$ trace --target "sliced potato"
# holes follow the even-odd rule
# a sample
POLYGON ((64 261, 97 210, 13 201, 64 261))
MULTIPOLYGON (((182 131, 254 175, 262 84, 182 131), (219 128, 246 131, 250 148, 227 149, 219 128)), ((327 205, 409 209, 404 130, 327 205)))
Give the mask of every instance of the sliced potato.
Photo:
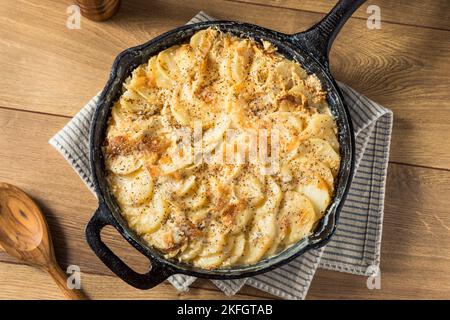
POLYGON ((286 90, 290 89, 302 78, 306 78, 306 72, 302 69, 301 69, 299 65, 293 61, 287 60, 282 60, 276 66, 275 70, 277 74, 280 78, 280 83, 284 85, 286 90))
POLYGON ((300 193, 293 191, 286 192, 286 194, 280 210, 280 219, 286 219, 288 223, 289 231, 284 240, 284 244, 288 245, 292 244, 309 235, 316 220, 316 215, 313 207, 311 201, 300 193))
POLYGON ((184 126, 188 126, 192 128, 196 125, 200 125, 202 129, 207 129, 216 124, 217 120, 221 117, 221 109, 219 105, 213 104, 209 104, 197 97, 192 87, 188 85, 174 88, 170 102, 170 110, 173 116, 178 123, 184 126))
POLYGON ((206 205, 208 199, 207 188, 205 184, 206 183, 200 183, 200 184, 197 190, 191 194, 190 194, 183 198, 185 205, 189 208, 193 210, 197 210, 202 207, 206 205))
POLYGON ((176 225, 168 223, 165 223, 161 228, 150 234, 145 234, 143 237, 150 245, 160 250, 165 253, 169 253, 174 250, 178 248, 182 243, 187 241, 186 237, 184 237, 182 233, 176 225))
POLYGON ((149 102, 143 97, 134 90, 130 88, 123 93, 120 99, 120 103, 123 111, 136 113, 139 114, 153 114, 159 107, 159 105, 149 102))
POLYGON ((189 243, 185 250, 181 252, 181 253, 178 257, 179 260, 185 262, 189 262, 199 255, 198 254, 203 250, 203 242, 201 239, 189 243))
POLYGON ((149 79, 149 74, 147 70, 151 67, 145 65, 141 65, 132 72, 132 76, 125 86, 128 89, 137 93, 143 97, 147 102, 153 105, 161 105, 160 101, 159 101, 155 84, 153 84, 152 73, 149 79))
POLYGON ((159 162, 159 166, 162 171, 163 175, 171 175, 177 172, 187 168, 192 165, 193 161, 192 153, 191 147, 187 146, 180 148, 173 143, 172 146, 167 149, 165 154, 160 157, 159 162))
POLYGON ((179 187, 177 191, 177 193, 179 196, 183 196, 187 194, 196 189, 197 185, 196 177, 195 175, 191 175, 186 179, 182 181, 179 183, 179 187))
POLYGON ((130 154, 128 155, 119 155, 115 156, 107 157, 105 161, 106 168, 115 174, 122 175, 127 175, 132 173, 136 171, 142 167, 143 163, 140 157, 136 154, 130 154))
POLYGON ((272 244, 269 250, 267 251, 266 256, 271 256, 277 253, 280 249, 285 239, 288 235, 289 229, 289 224, 291 223, 288 218, 283 212, 279 212, 277 217, 276 226, 276 235, 272 244))
POLYGON ((190 75, 189 74, 192 70, 195 56, 193 51, 191 50, 190 45, 186 44, 182 44, 178 49, 177 53, 174 57, 174 60, 177 66, 178 66, 179 78, 185 77, 189 77, 190 75))
POLYGON ((267 186, 266 195, 267 193, 266 199, 263 205, 256 209, 256 214, 261 215, 271 214, 275 212, 278 208, 282 199, 283 195, 280 187, 272 177, 268 176, 267 179, 267 186))
POLYGON ((203 145, 203 152, 208 152, 214 149, 217 143, 222 142, 226 130, 229 129, 231 122, 231 118, 226 115, 218 115, 219 120, 214 124, 214 126, 204 132, 202 139, 203 145))
POLYGON ((319 176, 320 176, 322 180, 326 183, 329 189, 329 190, 331 194, 331 190, 334 190, 334 179, 333 174, 330 168, 322 162, 319 161, 315 162, 311 170, 319 176))
POLYGON ((310 138, 308 144, 304 150, 314 156, 315 158, 324 163, 330 168, 335 178, 339 170, 340 162, 340 157, 328 142, 322 139, 316 138, 310 138))
POLYGON ((223 260, 224 260, 224 256, 221 254, 214 254, 216 255, 205 256, 201 256, 195 259, 194 263, 197 267, 205 269, 212 269, 217 268, 221 265, 223 260))
POLYGON ((162 88, 169 89, 174 85, 174 82, 178 73, 178 67, 174 59, 174 52, 178 46, 176 46, 160 52, 156 58, 155 67, 155 74, 156 82, 157 86, 162 88))
POLYGON ((242 40, 235 48, 234 54, 231 59, 230 64, 230 75, 233 80, 238 84, 244 81, 248 75, 250 63, 253 55, 253 51, 250 40, 242 40))
POLYGON ((150 200, 153 194, 153 183, 152 179, 150 175, 146 169, 141 169, 129 175, 119 176, 117 175, 112 177, 114 181, 113 186, 114 184, 113 192, 117 200, 121 205, 125 206, 127 205, 136 206, 140 205, 146 201, 150 200))
POLYGON ((276 220, 277 212, 282 199, 282 193, 280 188, 272 177, 267 177, 267 198, 263 205, 257 209, 253 220, 252 227, 248 235, 246 250, 241 261, 243 263, 252 263, 259 260, 265 253, 271 249, 278 233, 278 228, 276 220))
POLYGON ((190 210, 187 214, 187 215, 190 221, 196 225, 198 225, 202 223, 208 216, 210 212, 210 209, 206 208, 200 208, 202 209, 190 210))
POLYGON ((255 208, 261 205, 265 199, 265 192, 263 183, 254 175, 248 172, 242 174, 239 178, 239 180, 234 187, 235 195, 240 199, 248 203, 251 208, 255 208))
POLYGON ((179 98, 179 94, 180 89, 178 88, 179 89, 174 89, 170 105, 170 110, 174 119, 180 124, 184 126, 186 126, 190 124, 191 120, 188 111, 182 103, 179 98))
POLYGON ((219 171, 218 175, 220 180, 220 183, 224 185, 228 185, 232 183, 235 178, 239 176, 242 171, 244 165, 240 164, 223 164, 225 165, 221 165, 219 171))
POLYGON ((330 190, 333 190, 334 186, 334 177, 332 172, 330 168, 321 161, 308 159, 308 157, 301 156, 291 160, 288 164, 289 172, 296 178, 298 183, 305 184, 310 182, 318 177, 325 181, 330 190))
POLYGON ((289 185, 290 183, 293 179, 293 174, 291 168, 290 169, 289 165, 282 165, 280 169, 280 173, 281 181, 286 184, 289 185))
POLYGON ((280 111, 269 114, 264 120, 265 122, 269 122, 272 127, 272 134, 279 134, 279 139, 280 151, 283 155, 283 158, 289 159, 296 153, 301 140, 299 139, 299 135, 302 131, 304 127, 304 119, 298 115, 292 112, 283 112, 280 111))
POLYGON ((258 216, 255 216, 254 223, 248 235, 245 251, 241 258, 239 262, 243 264, 252 264, 258 262, 265 254, 269 250, 272 245, 276 235, 276 214, 274 213, 265 214, 259 213, 258 216))
POLYGON ((131 121, 127 112, 122 106, 119 100, 113 106, 111 110, 111 115, 110 124, 108 128, 108 137, 112 136, 113 135, 119 135, 123 134, 124 130, 125 132, 131 124, 131 121))
POLYGON ((203 248, 196 259, 194 260, 196 265, 209 269, 219 267, 224 259, 229 256, 232 250, 234 242, 234 238, 229 236, 224 230, 226 229, 222 225, 216 224, 210 225, 204 244, 203 248))
POLYGON ((220 223, 214 223, 210 225, 206 236, 206 240, 205 245, 203 249, 200 253, 199 256, 203 257, 212 255, 222 253, 227 243, 227 236, 226 230, 220 223))
POLYGON ((169 212, 166 200, 164 199, 157 193, 153 198, 150 204, 139 207, 133 208, 129 208, 127 211, 128 220, 130 227, 134 229, 139 235, 152 233, 159 229, 167 217, 169 212))
POLYGON ((316 177, 316 179, 312 180, 307 184, 302 184, 298 185, 297 190, 306 196, 312 203, 316 212, 318 217, 321 217, 327 208, 331 201, 331 197, 330 192, 326 183, 320 177, 316 177))
POLYGON ((214 40, 217 36, 219 31, 211 29, 205 29, 207 30, 202 30, 197 32, 191 37, 190 41, 190 45, 193 49, 198 50, 201 54, 206 55, 210 50, 214 42, 214 40))
POLYGON ((244 252, 246 241, 245 236, 243 233, 239 233, 241 234, 236 235, 234 239, 233 247, 228 257, 222 262, 222 266, 225 267, 234 265, 242 256, 244 252))
POLYGON ((265 85, 268 77, 267 62, 266 60, 262 59, 253 59, 252 65, 250 67, 249 71, 249 75, 257 84, 261 86, 265 85))
POLYGON ((332 116, 329 114, 322 114, 318 113, 311 116, 308 124, 304 131, 302 132, 302 136, 307 137, 313 137, 322 139, 328 142, 336 152, 339 152, 339 143, 337 137, 337 127, 332 116))
POLYGON ((240 232, 244 231, 247 226, 251 221, 252 220, 254 215, 254 211, 248 208, 244 208, 242 209, 236 213, 231 229, 231 233, 234 234, 240 233, 240 232))

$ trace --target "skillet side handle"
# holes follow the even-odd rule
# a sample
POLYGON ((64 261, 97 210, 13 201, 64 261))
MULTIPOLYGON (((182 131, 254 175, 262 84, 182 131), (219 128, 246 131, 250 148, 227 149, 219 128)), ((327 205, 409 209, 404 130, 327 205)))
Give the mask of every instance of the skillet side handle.
POLYGON ((115 222, 111 220, 108 210, 104 203, 100 203, 99 207, 88 223, 85 231, 86 235, 86 239, 89 245, 94 252, 106 266, 124 281, 134 287, 141 289, 149 289, 156 286, 173 274, 171 271, 152 261, 151 262, 151 270, 145 274, 141 274, 134 271, 127 265, 105 245, 101 238, 101 230, 107 225, 111 225, 115 227, 115 222))
POLYGON ((328 58, 331 47, 337 35, 343 26, 350 17, 366 0, 340 0, 324 18, 319 22, 306 31, 292 35, 293 41, 298 43, 306 47, 308 51, 311 51, 327 69, 328 67, 328 58))

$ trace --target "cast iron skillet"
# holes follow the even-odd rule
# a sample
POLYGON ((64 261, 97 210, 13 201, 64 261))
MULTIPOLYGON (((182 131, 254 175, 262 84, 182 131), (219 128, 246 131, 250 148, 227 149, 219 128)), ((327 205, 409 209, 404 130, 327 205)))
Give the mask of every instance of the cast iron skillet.
POLYGON ((324 19, 307 31, 290 35, 284 34, 246 23, 227 21, 219 21, 205 22, 181 27, 168 32, 142 45, 125 50, 115 59, 109 79, 99 99, 90 130, 90 163, 99 203, 99 207, 86 227, 86 240, 98 257, 117 275, 132 286, 143 289, 152 288, 174 274, 184 274, 203 278, 218 279, 233 279, 253 276, 273 269, 292 260, 309 250, 320 247, 327 243, 334 232, 341 207, 348 191, 353 173, 354 161, 354 134, 348 111, 341 94, 329 70, 328 55, 332 42, 345 22, 365 0, 341 0, 324 19), (206 270, 165 258, 159 253, 148 246, 129 228, 120 214, 120 210, 107 186, 102 148, 111 108, 122 92, 122 84, 136 67, 147 62, 150 57, 167 48, 177 44, 185 43, 197 30, 213 27, 242 37, 269 41, 287 58, 298 61, 308 72, 316 74, 324 87, 328 92, 327 98, 331 111, 337 122, 339 133, 338 138, 340 145, 341 164, 336 183, 336 190, 331 204, 312 235, 289 248, 278 255, 249 266, 240 266, 225 270, 206 270), (103 243, 100 235, 102 228, 107 225, 112 225, 129 243, 150 260, 152 269, 144 274, 137 273, 128 266, 103 243))

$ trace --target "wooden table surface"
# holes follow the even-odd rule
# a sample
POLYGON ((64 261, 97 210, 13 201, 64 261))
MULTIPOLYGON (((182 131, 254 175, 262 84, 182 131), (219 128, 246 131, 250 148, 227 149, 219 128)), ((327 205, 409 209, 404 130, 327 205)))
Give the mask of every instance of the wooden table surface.
MULTIPOLYGON (((0 0, 0 181, 12 183, 24 189, 39 203, 46 215, 53 235, 57 258, 63 267, 73 264, 79 265, 82 272, 82 285, 90 298, 207 299, 227 298, 208 281, 196 281, 188 293, 178 293, 168 282, 148 291, 139 291, 123 283, 110 272, 89 249, 84 239, 84 227, 97 205, 95 198, 60 154, 48 144, 48 140, 94 95, 104 87, 114 57, 124 49, 144 42, 167 30, 183 24, 200 10, 223 19, 241 20, 288 33, 301 31, 320 19, 332 6, 334 1, 318 0, 229 0, 183 0, 123 0, 122 8, 114 18, 104 23, 96 23, 82 18, 80 31, 66 29, 68 0, 0 0)), ((308 295, 308 299, 351 298, 365 299, 412 298, 450 298, 450 1, 446 0, 374 0, 361 7, 344 27, 331 52, 331 65, 334 76, 394 112, 394 125, 387 185, 381 258, 381 290, 368 290, 365 277, 323 270, 317 271, 308 295), (381 29, 369 30, 366 25, 368 4, 380 5, 382 21, 381 29)), ((62 299, 61 295, 47 274, 24 265, 0 252, 0 298, 62 299)), ((102 235, 110 246, 138 271, 144 271, 148 263, 131 249, 118 234, 107 229, 102 235)), ((274 298, 269 295, 250 287, 246 287, 233 299, 274 298)))

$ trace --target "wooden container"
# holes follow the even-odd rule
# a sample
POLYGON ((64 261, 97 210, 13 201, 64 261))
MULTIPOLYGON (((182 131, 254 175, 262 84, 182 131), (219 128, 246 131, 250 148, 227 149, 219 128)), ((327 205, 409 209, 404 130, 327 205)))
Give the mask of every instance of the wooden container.
POLYGON ((80 8, 81 14, 85 17, 91 20, 98 21, 102 21, 108 19, 114 15, 118 11, 120 4, 121 0, 75 0, 75 2, 80 8))

